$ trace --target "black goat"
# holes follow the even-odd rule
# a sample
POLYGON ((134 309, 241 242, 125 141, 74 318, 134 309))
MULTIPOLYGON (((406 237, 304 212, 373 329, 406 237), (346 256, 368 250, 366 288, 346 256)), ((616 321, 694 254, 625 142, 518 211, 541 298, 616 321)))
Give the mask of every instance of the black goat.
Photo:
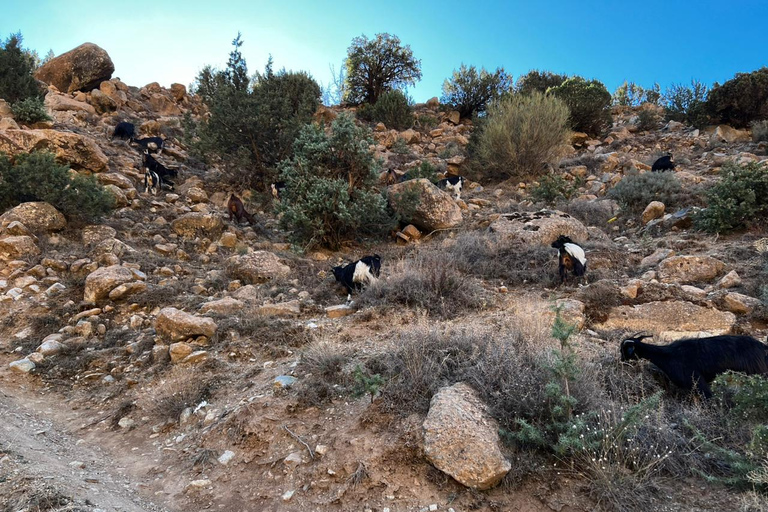
POLYGON ((123 139, 132 139, 135 134, 135 127, 133 123, 127 122, 121 122, 117 124, 114 130, 111 138, 112 140, 116 137, 123 139))
POLYGON ((138 139, 131 137, 129 141, 129 145, 137 145, 141 150, 146 151, 153 153, 161 154, 165 144, 165 140, 160 137, 149 137, 138 139))
POLYGON ((671 155, 667 155, 659 158, 653 163, 651 171, 653 172, 669 170, 674 170, 676 165, 671 159, 671 155))
POLYGON ((336 280, 345 286, 350 295, 353 291, 362 289, 363 286, 375 281, 380 276, 381 263, 381 259, 379 255, 375 254, 373 255, 364 257, 354 262, 345 265, 333 267, 332 271, 336 280))
POLYGON ((178 177, 178 170, 167 168, 152 157, 148 149, 143 152, 143 166, 145 173, 145 193, 152 189, 154 196, 164 186, 170 190, 174 190, 175 184, 169 179, 178 177))
POLYGON ((712 394, 709 384, 719 374, 729 371, 743 372, 749 375, 756 374, 768 375, 768 346, 749 336, 725 335, 701 338, 681 339, 667 345, 662 346, 641 342, 642 339, 652 337, 645 335, 636 335, 621 342, 621 360, 646 359, 655 365, 678 387, 688 390, 695 388, 706 398, 710 398, 712 394))
POLYGON ((561 285, 566 279, 567 271, 571 271, 576 277, 584 276, 587 268, 587 262, 584 250, 580 246, 576 244, 568 237, 564 235, 560 235, 557 240, 552 243, 551 247, 558 249, 559 257, 559 262, 558 269, 561 280, 561 285))
POLYGON ((464 177, 460 176, 452 176, 439 180, 436 184, 439 188, 453 191, 456 200, 459 200, 465 179, 464 177))

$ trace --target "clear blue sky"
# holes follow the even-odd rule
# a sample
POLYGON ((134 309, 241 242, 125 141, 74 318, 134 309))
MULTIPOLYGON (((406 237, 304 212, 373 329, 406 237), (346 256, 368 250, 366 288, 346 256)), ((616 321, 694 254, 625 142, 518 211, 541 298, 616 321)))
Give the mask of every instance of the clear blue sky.
POLYGON ((417 102, 440 95, 442 83, 462 62, 492 69, 502 66, 516 78, 532 68, 601 79, 611 92, 626 79, 647 86, 658 80, 662 87, 696 78, 708 84, 725 81, 738 72, 749 72, 768 64, 768 0, 647 0, 636 2, 584 0, 514 1, 421 1, 383 0, 379 2, 306 0, 260 1, 164 1, 0 0, 0 37, 21 30, 25 46, 44 56, 50 48, 58 55, 88 41, 107 49, 116 67, 115 75, 129 85, 142 86, 155 80, 165 87, 176 81, 188 86, 206 63, 223 68, 234 38, 239 30, 245 43, 242 50, 251 73, 262 69, 270 53, 276 69, 306 70, 323 85, 330 81, 329 64, 339 68, 353 37, 386 32, 399 36, 403 44, 409 44, 422 65, 423 80, 409 92, 417 102))

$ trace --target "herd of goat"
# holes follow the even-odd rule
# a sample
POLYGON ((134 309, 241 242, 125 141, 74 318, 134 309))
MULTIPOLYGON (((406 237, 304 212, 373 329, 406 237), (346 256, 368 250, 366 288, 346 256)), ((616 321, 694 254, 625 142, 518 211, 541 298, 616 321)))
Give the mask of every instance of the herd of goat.
MULTIPOLYGON (((651 335, 637 334, 622 341, 620 345, 621 362, 645 359, 661 370, 674 385, 688 391, 695 391, 707 399, 713 395, 709 384, 720 374, 729 371, 768 376, 768 345, 750 336, 725 335, 682 339, 666 345, 659 345, 643 342, 651 335)), ((170 180, 178 176, 178 170, 167 168, 155 159, 151 154, 161 154, 165 144, 164 138, 156 137, 136 138, 134 124, 127 122, 119 122, 111 136, 126 140, 142 152, 142 165, 144 172, 144 192, 156 195, 163 188, 174 190, 174 183, 170 180)), ((381 256, 374 254, 344 265, 332 267, 334 278, 348 291, 348 302, 353 292, 357 292, 378 280, 381 270, 381 256)), ((569 271, 577 278, 585 276, 587 268, 587 261, 584 249, 567 236, 561 235, 550 246, 558 250, 558 271, 561 283, 565 283, 569 271)), ((231 193, 227 206, 230 222, 256 224, 253 215, 247 212, 241 199, 231 193)), ((459 175, 441 179, 436 185, 453 193, 456 199, 460 198, 465 179, 459 175)), ((672 170, 677 166, 668 154, 657 159, 652 166, 652 172, 672 170)), ((272 196, 279 200, 285 189, 285 182, 276 182, 271 185, 272 196)), ((387 177, 388 181, 401 182, 408 179, 408 175, 396 176, 390 172, 387 177)))

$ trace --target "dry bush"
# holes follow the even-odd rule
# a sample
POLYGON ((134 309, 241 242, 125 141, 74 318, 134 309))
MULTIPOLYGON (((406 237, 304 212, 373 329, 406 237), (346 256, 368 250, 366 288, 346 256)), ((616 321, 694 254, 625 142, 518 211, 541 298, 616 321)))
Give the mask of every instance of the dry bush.
POLYGON ((598 227, 604 230, 608 230, 608 221, 618 214, 618 208, 614 208, 615 203, 605 200, 589 201, 579 199, 557 204, 557 209, 569 214, 586 225, 598 227))
POLYGON ((268 357, 284 357, 292 353, 293 349, 301 347, 309 343, 313 340, 312 332, 293 322, 255 313, 244 312, 236 315, 208 315, 216 321, 218 326, 216 338, 216 342, 229 341, 233 338, 240 338, 245 346, 252 348, 257 348, 268 357), (237 336, 232 336, 233 331, 237 336))
POLYGON ((194 366, 176 366, 144 394, 140 398, 138 402, 139 408, 155 421, 160 423, 177 422, 181 414, 186 408, 196 406, 203 400, 209 397, 212 390, 216 385, 218 379, 211 375, 206 375, 201 367, 195 367, 194 366))
POLYGON ((157 307, 163 308, 168 306, 172 306, 180 309, 197 307, 206 300, 201 296, 189 293, 191 286, 189 279, 180 279, 178 280, 173 280, 166 284, 162 285, 148 284, 147 289, 131 297, 131 301, 137 304, 141 307, 151 310, 157 307))
POLYGON ((444 318, 455 316, 459 313, 480 309, 487 304, 482 287, 474 280, 463 276, 457 269, 451 258, 443 253, 422 251, 409 258, 399 262, 388 279, 382 279, 368 287, 359 297, 358 304, 365 306, 390 306, 399 305, 423 310, 432 315, 444 318))
POLYGON ((303 352, 297 370, 300 374, 304 374, 297 387, 298 394, 302 402, 309 405, 318 405, 327 402, 345 392, 345 387, 349 384, 350 378, 347 369, 352 356, 350 351, 346 347, 324 341, 309 345, 303 352))
POLYGON ((564 168, 573 167, 582 165, 587 167, 588 174, 599 174, 601 163, 602 165, 602 160, 593 153, 584 153, 577 156, 562 159, 559 164, 559 167, 564 168))

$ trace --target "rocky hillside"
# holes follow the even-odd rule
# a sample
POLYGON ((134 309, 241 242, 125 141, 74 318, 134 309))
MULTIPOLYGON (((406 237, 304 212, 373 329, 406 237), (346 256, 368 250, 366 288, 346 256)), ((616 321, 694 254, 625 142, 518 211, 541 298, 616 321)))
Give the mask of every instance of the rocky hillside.
MULTIPOLYGON (((692 205, 674 209, 656 201, 630 214, 606 196, 627 174, 648 172, 657 157, 670 152, 678 164, 674 174, 687 192, 717 181, 722 164, 766 161, 766 145, 753 143, 748 132, 721 126, 701 131, 673 122, 641 132, 636 110, 616 110, 611 131, 599 140, 576 133, 557 171, 574 190, 548 206, 531 199, 538 183, 468 181, 460 201, 426 183, 416 217, 390 239, 337 251, 302 252, 278 226, 269 197, 246 194, 246 207, 257 215, 257 226, 236 225, 227 218, 228 191, 218 182, 218 170, 191 159, 183 141, 182 116, 205 116, 204 105, 181 85, 131 87, 112 77, 111 61, 96 69, 73 72, 67 54, 47 64, 45 107, 53 120, 21 127, 0 100, 0 150, 11 155, 45 149, 79 173, 93 174, 115 196, 117 207, 100 225, 74 225, 48 203, 24 203, 0 215, 0 338, 2 407, 50 422, 46 430, 67 432, 66 442, 98 447, 101 454, 69 452, 65 457, 92 457, 57 469, 52 492, 42 475, 24 467, 32 459, 8 437, 0 437, 0 494, 10 497, 8 510, 22 509, 44 496, 57 496, 58 505, 96 511, 100 497, 62 483, 67 479, 94 484, 118 467, 126 489, 142 497, 135 509, 202 510, 584 510, 620 508, 615 500, 632 499, 638 510, 735 510, 745 498, 726 488, 691 477, 655 481, 651 477, 686 474, 671 464, 642 482, 648 493, 617 496, 601 489, 597 472, 559 468, 556 458, 519 448, 498 438, 515 422, 505 423, 479 383, 506 376, 496 395, 527 396, 548 381, 533 368, 560 346, 550 335, 554 304, 579 330, 572 341, 594 384, 593 397, 630 404, 664 389, 665 407, 689 413, 698 406, 655 380, 650 370, 618 364, 618 342, 624 333, 644 331, 663 341, 708 334, 747 333, 763 340, 768 332, 766 305, 761 298, 768 244, 764 227, 719 238, 691 230, 692 205), (161 162, 180 171, 174 192, 144 195, 140 152, 110 135, 118 122, 132 120, 141 135, 166 138, 161 162), (382 255, 382 281, 348 305, 329 268, 374 252, 382 255), (549 245, 564 232, 584 246, 589 263, 586 282, 559 284, 556 253, 549 245), (457 376, 458 362, 476 361, 484 343, 513 347, 519 366, 457 376), (435 349, 441 362, 428 367, 426 354, 435 349)), ((464 174, 472 123, 432 101, 415 107, 416 127, 400 132, 373 124, 374 151, 383 162, 382 187, 403 187, 392 183, 425 160, 450 175, 464 174)), ((339 109, 320 108, 318 120, 334 119, 339 109)), ((573 391, 583 403, 589 403, 587 386, 573 391)))

